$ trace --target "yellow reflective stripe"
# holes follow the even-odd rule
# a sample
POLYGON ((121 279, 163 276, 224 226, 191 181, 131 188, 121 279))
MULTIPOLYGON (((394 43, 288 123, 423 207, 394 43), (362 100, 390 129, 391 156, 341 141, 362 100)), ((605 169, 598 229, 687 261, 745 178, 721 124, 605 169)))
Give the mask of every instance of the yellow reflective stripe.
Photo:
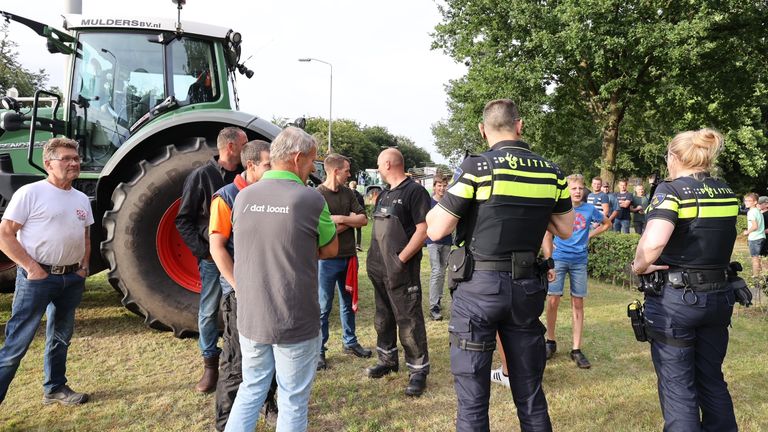
MULTIPOLYGON (((510 169, 501 168, 497 168, 493 170, 494 174, 502 174, 532 178, 546 178, 557 179, 557 174, 552 172, 536 172, 516 170, 510 169)), ((563 184, 566 182, 563 178, 563 184)))
POLYGON ((499 180, 495 182, 493 190, 493 195, 498 195, 513 196, 531 198, 548 198, 555 199, 559 196, 556 185, 540 184, 533 184, 499 180))
POLYGON ((479 177, 469 173, 464 173, 462 177, 466 179, 476 183, 489 182, 493 179, 491 175, 479 176, 479 177))
POLYGON ((486 200, 490 198, 491 192, 491 186, 489 185, 487 186, 482 186, 477 189, 476 195, 476 199, 479 200, 486 200))
POLYGON ((460 182, 456 182, 447 192, 460 198, 468 199, 472 199, 474 195, 474 188, 471 186, 460 182))
POLYGON ((668 197, 664 199, 661 203, 654 207, 651 208, 655 209, 668 210, 672 211, 677 212, 679 207, 678 203, 676 199, 669 199, 672 198, 668 196, 668 197))
POLYGON ((680 208, 678 216, 682 219, 696 218, 698 209, 700 212, 697 217, 704 218, 727 217, 732 217, 738 215, 738 204, 733 204, 735 205, 721 206, 691 207, 680 208))
POLYGON ((560 199, 570 199, 570 195, 569 188, 566 187, 561 190, 560 199))
MULTIPOLYGON (((733 197, 728 198, 702 198, 698 199, 699 203, 730 203, 732 202, 738 204, 738 200, 733 197)), ((689 199, 685 200, 681 200, 680 203, 681 205, 688 204, 695 204, 697 201, 696 199, 689 199)))

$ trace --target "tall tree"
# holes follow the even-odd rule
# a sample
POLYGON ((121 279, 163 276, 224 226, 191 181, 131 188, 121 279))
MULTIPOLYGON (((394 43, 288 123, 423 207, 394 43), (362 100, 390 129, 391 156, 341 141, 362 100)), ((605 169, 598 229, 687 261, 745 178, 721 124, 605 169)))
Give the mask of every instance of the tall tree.
MULTIPOLYGON (((332 151, 351 158, 351 171, 353 175, 362 170, 376 167, 379 153, 385 148, 397 146, 404 155, 406 168, 419 167, 431 164, 431 157, 427 151, 419 147, 409 138, 402 136, 395 136, 382 126, 365 126, 348 119, 335 119, 332 124, 332 151)), ((305 130, 316 138, 319 144, 319 152, 318 157, 324 158, 327 152, 327 134, 328 124, 327 119, 313 117, 307 119, 305 130)))
POLYGON ((766 166, 764 151, 766 147, 765 124, 759 108, 766 104, 767 29, 768 3, 757 0, 693 0, 672 2, 656 0, 567 0, 555 1, 523 0, 500 2, 489 0, 446 0, 440 11, 443 17, 434 34, 434 46, 468 65, 467 75, 448 84, 450 118, 433 127, 439 150, 448 158, 462 152, 461 143, 474 149, 481 144, 474 134, 484 101, 507 96, 518 101, 527 123, 526 132, 543 153, 557 156, 573 169, 593 170, 597 159, 601 175, 611 182, 616 173, 626 175, 660 166, 663 144, 675 131, 711 125, 724 131, 727 137, 726 166, 733 161, 743 174, 755 176, 766 166))
POLYGON ((48 76, 43 69, 33 72, 23 67, 18 60, 18 44, 10 38, 8 22, 2 21, 0 24, 0 97, 4 96, 9 88, 16 88, 19 92, 19 96, 32 96, 36 90, 44 88, 48 80, 48 76))

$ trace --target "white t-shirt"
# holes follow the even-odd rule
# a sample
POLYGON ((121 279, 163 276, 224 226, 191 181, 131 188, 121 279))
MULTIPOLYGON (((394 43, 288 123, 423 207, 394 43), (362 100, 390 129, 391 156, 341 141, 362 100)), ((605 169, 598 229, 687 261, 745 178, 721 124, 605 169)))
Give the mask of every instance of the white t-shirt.
POLYGON ((79 263, 85 254, 84 229, 93 224, 94 220, 88 196, 75 189, 63 190, 45 180, 21 186, 13 195, 2 217, 23 225, 17 234, 17 239, 29 255, 39 263, 50 265, 69 265, 79 263))
POLYGON ((747 216, 748 228, 751 227, 753 221, 757 226, 757 230, 753 231, 748 234, 748 240, 752 241, 766 238, 765 232, 764 219, 760 210, 755 207, 749 209, 747 216))

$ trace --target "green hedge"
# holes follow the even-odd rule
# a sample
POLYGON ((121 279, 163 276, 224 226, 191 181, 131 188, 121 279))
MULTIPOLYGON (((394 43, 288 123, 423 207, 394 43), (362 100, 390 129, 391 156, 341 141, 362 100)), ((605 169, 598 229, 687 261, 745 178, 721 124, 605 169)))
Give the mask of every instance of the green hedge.
POLYGON ((588 274, 593 278, 624 287, 633 287, 631 280, 631 273, 628 266, 634 258, 635 252, 640 236, 636 234, 624 234, 608 231, 590 240, 589 249, 588 274))
POLYGON ((736 229, 737 227, 737 236, 741 234, 743 231, 747 229, 747 222, 746 215, 738 215, 737 218, 736 229))

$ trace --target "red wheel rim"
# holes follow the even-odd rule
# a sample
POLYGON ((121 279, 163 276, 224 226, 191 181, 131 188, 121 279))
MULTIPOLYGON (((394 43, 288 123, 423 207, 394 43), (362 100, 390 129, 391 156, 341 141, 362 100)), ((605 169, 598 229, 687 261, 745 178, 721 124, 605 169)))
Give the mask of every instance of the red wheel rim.
POLYGON ((175 220, 180 204, 179 198, 166 210, 160 221, 156 236, 156 248, 161 265, 171 279, 184 288, 195 293, 201 293, 201 284, 197 262, 197 258, 193 255, 182 239, 175 225, 175 220))

